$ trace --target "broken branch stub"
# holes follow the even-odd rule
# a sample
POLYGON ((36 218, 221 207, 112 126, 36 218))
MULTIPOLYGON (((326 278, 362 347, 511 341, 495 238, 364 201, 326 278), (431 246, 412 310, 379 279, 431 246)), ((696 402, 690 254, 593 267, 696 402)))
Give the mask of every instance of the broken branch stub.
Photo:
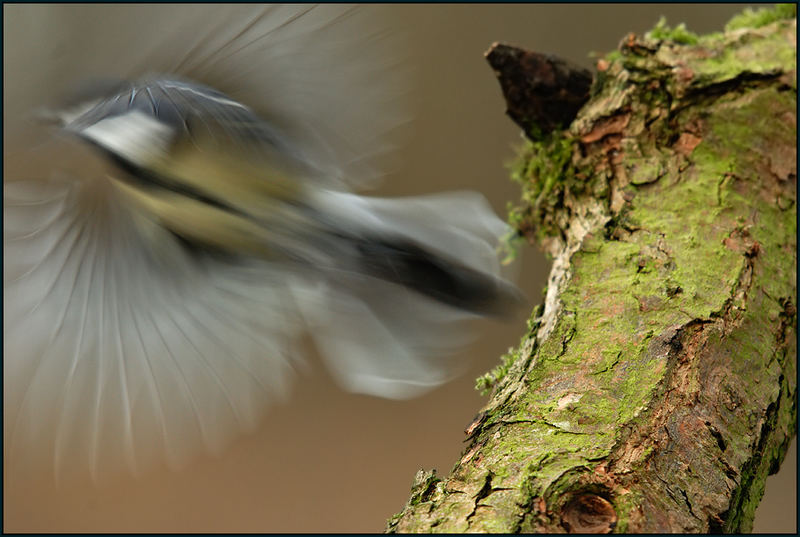
POLYGON ((576 116, 581 107, 588 101, 592 82, 592 75, 589 71, 556 56, 537 53, 501 43, 494 43, 485 55, 500 83, 507 105, 507 114, 515 123, 521 127, 530 139, 536 139, 537 133, 546 133, 568 126, 576 116))

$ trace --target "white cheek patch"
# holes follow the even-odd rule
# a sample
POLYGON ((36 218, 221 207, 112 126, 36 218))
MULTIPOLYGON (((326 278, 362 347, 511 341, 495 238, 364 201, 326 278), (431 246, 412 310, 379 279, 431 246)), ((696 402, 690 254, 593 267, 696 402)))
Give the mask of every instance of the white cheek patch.
POLYGON ((167 156, 167 150, 175 131, 169 126, 137 110, 133 110, 124 114, 103 119, 78 132, 81 136, 118 155, 136 165, 143 166, 149 165, 167 156))

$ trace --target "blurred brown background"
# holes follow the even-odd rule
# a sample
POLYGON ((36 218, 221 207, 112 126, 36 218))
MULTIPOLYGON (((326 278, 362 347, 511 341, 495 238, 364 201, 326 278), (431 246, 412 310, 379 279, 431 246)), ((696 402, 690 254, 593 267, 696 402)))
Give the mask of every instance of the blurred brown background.
MULTIPOLYGON (((58 488, 48 483, 30 482, 4 490, 4 527, 6 531, 111 532, 380 532, 387 518, 404 506, 415 471, 423 467, 447 473, 462 451, 463 430, 484 401, 473 389, 474 378, 494 366, 501 354, 518 343, 525 321, 506 326, 486 323, 485 335, 466 352, 473 366, 465 376, 419 399, 401 402, 350 395, 339 390, 320 366, 299 375, 291 400, 271 410, 259 432, 237 442, 219 458, 202 458, 180 472, 124 479, 101 488, 58 488)), ((519 129, 506 118, 500 90, 482 55, 493 41, 503 41, 558 55, 591 68, 589 53, 611 51, 628 32, 646 32, 664 15, 670 23, 686 22, 689 29, 700 33, 721 30, 726 21, 745 5, 387 5, 366 7, 381 11, 391 29, 403 32, 409 47, 407 55, 415 74, 412 108, 414 119, 408 141, 400 150, 402 166, 389 176, 377 195, 407 195, 454 189, 477 189, 486 195, 499 213, 504 214, 506 202, 519 196, 505 169, 520 141, 519 129)), ((796 531, 796 449, 794 441, 779 475, 771 477, 754 525, 757 532, 796 531)), ((35 17, 21 16, 29 6, 5 6, 5 56, 21 47, 37 47, 35 17)), ((533 303, 539 303, 549 267, 542 255, 530 247, 523 254, 519 281, 533 303)), ((5 108, 15 108, 15 80, 25 79, 25 69, 43 68, 34 64, 21 67, 12 62, 4 67, 5 108)), ((97 21, 104 39, 113 40, 114 30, 97 21)), ((136 10, 152 10, 155 18, 160 5, 136 6, 136 10)))

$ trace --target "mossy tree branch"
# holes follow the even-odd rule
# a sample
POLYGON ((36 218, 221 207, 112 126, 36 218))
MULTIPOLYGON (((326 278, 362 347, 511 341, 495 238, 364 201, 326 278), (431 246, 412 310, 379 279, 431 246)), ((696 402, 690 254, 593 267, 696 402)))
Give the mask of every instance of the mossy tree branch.
POLYGON ((662 24, 645 37, 628 36, 617 51, 599 62, 591 97, 567 130, 542 135, 527 145, 515 173, 523 186, 523 204, 511 214, 522 235, 541 243, 554 260, 544 305, 536 309, 520 346, 499 369, 481 380, 492 396, 468 430, 469 443, 448 477, 420 471, 407 506, 389 522, 389 532, 561 532, 696 532, 749 530, 768 474, 777 470, 796 428, 796 19, 761 15, 736 19, 724 33, 701 37, 662 24))

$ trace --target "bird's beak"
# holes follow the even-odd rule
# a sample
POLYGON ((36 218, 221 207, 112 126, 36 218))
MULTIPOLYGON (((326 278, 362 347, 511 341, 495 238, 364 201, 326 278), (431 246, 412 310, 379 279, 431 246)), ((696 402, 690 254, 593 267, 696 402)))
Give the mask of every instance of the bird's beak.
POLYGON ((30 121, 36 124, 47 127, 59 128, 64 127, 66 123, 63 111, 51 108, 38 108, 31 113, 29 117, 30 121))

